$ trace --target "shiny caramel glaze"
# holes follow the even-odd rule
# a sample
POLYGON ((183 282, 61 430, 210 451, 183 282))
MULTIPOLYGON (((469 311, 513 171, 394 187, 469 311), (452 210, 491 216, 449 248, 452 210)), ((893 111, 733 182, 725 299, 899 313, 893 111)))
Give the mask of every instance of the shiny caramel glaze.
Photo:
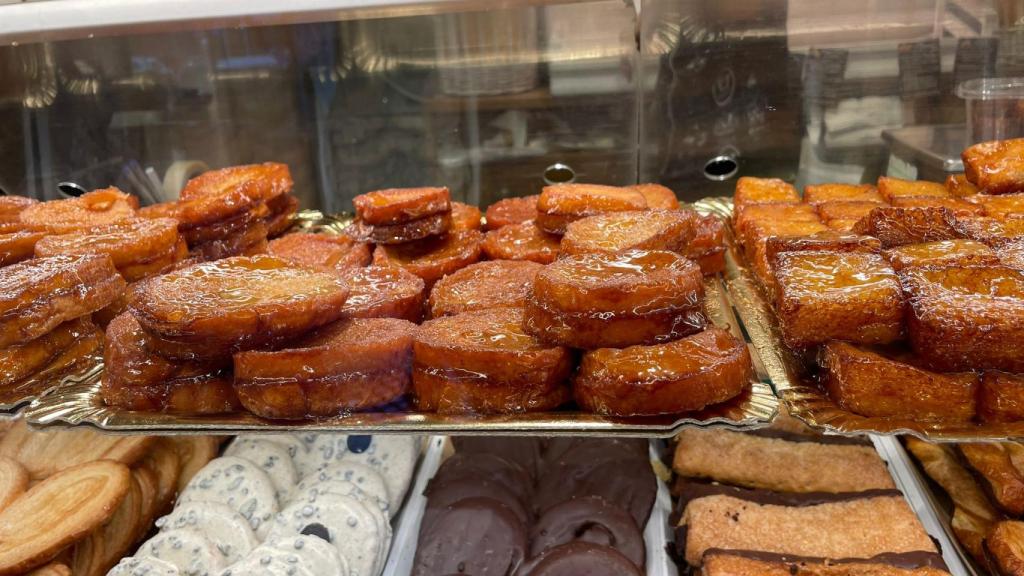
POLYGON ((980 193, 978 194, 964 198, 966 201, 978 204, 982 206, 984 211, 984 215, 1001 220, 1006 220, 1014 218, 1020 218, 1024 213, 1024 193, 1009 194, 996 196, 980 193))
POLYGON ((413 243, 386 246, 378 245, 374 252, 374 265, 388 267, 401 267, 423 279, 429 286, 442 277, 479 260, 481 252, 482 234, 476 229, 449 233, 444 236, 413 243))
POLYGON ((773 267, 778 255, 787 252, 816 251, 877 253, 881 251, 881 243, 877 239, 866 236, 829 230, 808 236, 791 237, 779 236, 772 236, 767 239, 765 245, 765 253, 768 261, 773 267))
POLYGON ((295 264, 316 269, 342 269, 367 266, 372 260, 372 254, 368 244, 356 241, 346 235, 317 234, 313 233, 293 233, 270 241, 267 250, 268 254, 287 260, 295 264))
POLYGON ((747 388, 753 375, 751 359, 745 344, 723 329, 712 327, 700 333, 667 343, 648 346, 634 346, 622 349, 604 348, 584 353, 574 384, 576 401, 586 410, 608 415, 627 416, 669 414, 695 410, 730 399, 747 388))
POLYGON ((34 256, 35 247, 39 240, 45 237, 48 233, 28 230, 22 230, 10 233, 0 233, 0 266, 5 266, 26 260, 34 256))
POLYGON ((860 348, 845 342, 831 341, 822 348, 820 363, 823 370, 822 382, 831 399, 843 409, 868 417, 895 417, 929 421, 966 422, 972 419, 976 411, 976 395, 979 383, 978 375, 969 372, 942 374, 929 371, 867 348, 860 348))
POLYGON ((979 192, 978 188, 967 179, 965 174, 961 173, 959 174, 952 174, 948 175, 944 183, 946 188, 950 195, 956 198, 962 198, 976 194, 979 192))
POLYGON ((137 283, 133 289, 129 301, 130 309, 148 333, 171 341, 208 343, 214 349, 218 343, 237 349, 252 349, 279 338, 293 337, 339 318, 349 291, 343 279, 335 274, 304 269, 272 256, 232 257, 196 265, 137 283))
POLYGON ((953 228, 961 236, 982 242, 991 246, 998 246, 1002 243, 1016 239, 1024 239, 1024 218, 1013 218, 1001 220, 986 216, 972 216, 956 215, 953 221, 953 228))
POLYGON ((0 222, 5 223, 15 223, 20 222, 19 214, 28 207, 39 203, 37 200, 27 197, 12 195, 0 196, 0 222))
POLYGON ((874 209, 857 223, 854 229, 857 233, 876 237, 882 242, 884 249, 902 245, 954 239, 962 236, 952 227, 956 216, 952 210, 940 207, 911 207, 907 208, 882 207, 874 209))
POLYGON ((644 197, 649 208, 654 209, 676 210, 680 208, 680 203, 674 191, 662 185, 651 183, 644 183, 626 187, 640 192, 644 197))
POLYGON ((885 203, 874 201, 827 201, 816 204, 819 216, 824 223, 828 223, 839 220, 859 220, 867 215, 875 208, 886 205, 885 203))
POLYGON ((1011 372, 1024 372, 1024 348, 1018 344, 1024 340, 1024 273, 1005 266, 931 266, 910 268, 900 271, 900 279, 908 298, 911 310, 906 319, 912 348, 936 370, 996 369, 1011 372))
POLYGON ((543 231, 532 221, 507 225, 498 229, 487 232, 482 245, 483 252, 490 258, 496 260, 527 260, 543 264, 551 263, 558 257, 560 250, 560 237, 543 231))
POLYGON ((1018 517, 1024 514, 1024 476, 1021 469, 1021 458, 1024 454, 1022 446, 1011 442, 995 443, 980 443, 958 443, 957 449, 964 463, 985 486, 987 492, 1000 510, 1013 517, 1018 517))
POLYGON ((1017 520, 1003 520, 996 523, 985 539, 985 547, 986 557, 993 566, 993 573, 1006 574, 1016 574, 1024 571, 1024 522, 1017 520))
POLYGON ((943 266, 952 265, 992 265, 999 264, 999 259, 995 252, 988 246, 978 241, 958 239, 905 245, 885 250, 883 255, 897 271, 914 266, 939 265, 943 266))
POLYGON ((293 187, 293 182, 287 165, 278 163, 265 163, 231 167, 206 172, 190 180, 182 191, 173 216, 182 222, 183 228, 194 228, 226 220, 253 209, 274 198, 290 192, 293 187))
POLYGON ((815 207, 807 204, 755 204, 737 207, 733 213, 734 228, 741 238, 747 234, 750 227, 754 225, 805 223, 821 223, 820 218, 815 207))
POLYGON ((220 239, 194 244, 190 249, 191 256, 198 261, 214 261, 234 256, 251 255, 265 253, 268 245, 267 241, 268 229, 267 225, 263 220, 258 220, 245 228, 220 239))
POLYGON ((864 184, 824 183, 824 184, 806 186, 803 195, 803 202, 816 205, 821 203, 843 201, 848 202, 852 201, 884 203, 885 199, 872 184, 864 184))
POLYGON ((840 339, 859 343, 880 344, 894 341, 901 337, 904 306, 903 297, 896 274, 888 263, 878 254, 857 252, 804 251, 779 253, 774 264, 776 304, 784 339, 789 346, 796 348, 822 343, 831 339, 840 339))
POLYGON ((412 342, 418 327, 409 321, 393 318, 361 318, 342 320, 328 325, 280 350, 240 352, 234 356, 235 387, 245 407, 257 415, 278 418, 300 418, 338 414, 348 411, 368 409, 397 400, 411 389, 412 342), (274 402, 274 398, 288 398, 287 402, 274 402))
POLYGON ((270 213, 264 218, 268 229, 268 238, 275 238, 283 234, 289 230, 292 224, 294 216, 298 210, 299 204, 299 200, 290 194, 286 194, 267 202, 267 206, 270 213))
POLYGON ((382 244, 403 244, 443 235, 452 228, 452 221, 450 212, 444 212, 403 223, 390 225, 372 225, 358 219, 345 229, 344 233, 357 240, 382 244))
POLYGON ((501 307, 522 307, 533 292, 533 283, 537 274, 543 267, 538 263, 526 261, 497 260, 476 263, 461 269, 439 280, 432 288, 428 303, 429 310, 432 317, 458 314, 469 311, 501 307))
POLYGON ((907 180, 883 176, 878 179, 877 187, 879 192, 888 202, 892 203, 896 198, 915 197, 935 197, 942 198, 950 196, 944 185, 939 183, 919 180, 907 180))
POLYGON ((734 194, 734 207, 741 209, 749 205, 758 204, 796 204, 800 202, 800 196, 792 185, 776 178, 741 177, 737 181, 734 194))
POLYGON ((419 406, 423 409, 453 412, 515 412, 549 409, 567 400, 569 395, 566 383, 573 367, 571 353, 564 347, 548 345, 523 331, 523 311, 515 308, 497 308, 438 318, 424 323, 415 337, 413 382, 419 406))
POLYGON ((265 203, 260 202, 251 208, 231 217, 208 224, 196 226, 188 226, 183 223, 179 225, 179 231, 191 247, 202 243, 220 240, 242 233, 259 221, 268 219, 270 213, 265 203))
POLYGON ((10 346, 0 349, 0 386, 7 387, 32 376, 44 368, 55 358, 74 344, 79 339, 97 330, 86 317, 67 321, 40 337, 23 344, 10 346))
POLYGON ((828 228, 816 220, 810 221, 798 220, 770 220, 748 223, 742 234, 742 242, 747 259, 752 263, 756 275, 765 287, 773 286, 773 275, 767 255, 767 240, 772 237, 785 238, 798 238, 807 237, 828 231, 828 228))
POLYGON ((949 209, 956 215, 981 215, 983 211, 982 207, 959 198, 921 197, 904 197, 902 198, 894 198, 892 202, 892 206, 897 207, 940 207, 949 209))
POLYGON ((104 351, 104 381, 103 386, 116 388, 149 386, 180 378, 189 378, 214 372, 228 365, 224 363, 202 363, 168 360, 154 353, 147 348, 148 337, 132 313, 125 312, 111 320, 105 332, 106 344, 104 351))
POLYGON ((63 234, 84 228, 106 225, 133 218, 138 205, 138 199, 113 187, 86 193, 80 197, 33 204, 28 206, 20 213, 19 218, 22 223, 35 229, 45 230, 50 233, 63 234))
POLYGON ((480 230, 482 227, 482 213, 478 207, 460 202, 451 202, 451 225, 450 229, 453 231, 466 230, 480 230))
POLYGON ((106 254, 110 256, 115 266, 120 267, 125 265, 142 263, 170 252, 179 239, 176 220, 165 218, 158 219, 135 219, 123 221, 113 224, 80 230, 66 234, 49 236, 39 241, 34 248, 36 256, 43 257, 59 255, 94 254, 106 254))
POLYGON ((125 282, 117 273, 109 257, 105 255, 82 255, 78 256, 58 256, 34 259, 0 268, 0 348, 28 341, 47 333, 62 323, 91 313, 113 302, 125 290, 125 282))
POLYGON ((345 272, 344 278, 350 288, 350 292, 343 308, 345 317, 360 318, 387 317, 419 322, 423 314, 423 305, 425 298, 425 283, 421 278, 401 268, 371 266, 364 268, 351 268, 345 272))
POLYGON ((1006 266, 1024 272, 1024 237, 1013 241, 1004 243, 997 248, 996 252, 1001 263, 1006 266))
POLYGON ((561 253, 569 255, 591 253, 613 253, 631 249, 683 251, 694 235, 697 217, 696 213, 688 210, 647 210, 609 213, 585 218, 569 223, 561 242, 561 253))
POLYGON ((962 155, 966 180, 988 194, 1003 194, 1024 191, 1024 143, 1024 139, 1008 139, 979 143, 964 149, 962 155))
POLYGON ((179 238, 178 242, 170 248, 167 252, 145 262, 125 265, 118 268, 118 272, 122 275, 126 282, 131 283, 169 271, 189 257, 188 247, 184 240, 179 238))
POLYGON ((988 370, 983 373, 978 398, 978 415, 983 422, 995 423, 1016 422, 1024 420, 1024 375, 1007 373, 1002 371, 988 370))
POLYGON ((451 210, 450 192, 445 187, 423 187, 379 190, 359 195, 353 199, 356 215, 361 220, 371 225, 392 225, 405 223, 451 210))
POLYGON ((105 404, 132 411, 161 412, 189 416, 231 413, 239 410, 241 405, 234 389, 231 374, 212 373, 157 382, 135 386, 124 386, 103 382, 100 389, 100 395, 105 404))
POLYGON ((489 205, 485 213, 487 230, 495 230, 506 226, 531 222, 537 218, 537 202, 540 195, 533 195, 522 197, 506 198, 489 205))
POLYGON ((640 192, 626 188, 588 184, 560 184, 544 187, 537 203, 538 216, 536 222, 546 232, 558 234, 563 233, 570 222, 599 213, 647 209, 646 199, 640 192))

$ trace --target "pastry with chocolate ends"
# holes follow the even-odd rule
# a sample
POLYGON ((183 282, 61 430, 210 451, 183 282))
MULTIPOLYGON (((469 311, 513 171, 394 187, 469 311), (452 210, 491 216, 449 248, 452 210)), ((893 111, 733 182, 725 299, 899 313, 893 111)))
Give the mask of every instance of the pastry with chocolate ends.
POLYGON ((698 265, 677 254, 664 251, 628 251, 615 254, 589 254, 564 257, 543 269, 535 278, 533 296, 526 305, 524 329, 528 332, 547 342, 583 349, 613 348, 670 341, 702 330, 707 322, 703 312, 703 279, 698 265))
POLYGON ((884 553, 868 558, 812 558, 793 555, 754 551, 710 549, 703 556, 702 576, 937 576, 948 576, 949 572, 940 554, 930 552, 884 553))
POLYGON ((570 393, 566 384, 573 367, 571 352, 564 347, 547 344, 523 331, 523 311, 515 308, 499 308, 471 312, 439 318, 425 322, 416 335, 414 343, 413 383, 417 406, 423 410, 444 413, 510 413, 549 410, 558 407, 569 399, 570 393))
POLYGON ((560 252, 560 237, 543 231, 532 221, 522 223, 506 225, 498 229, 487 232, 482 243, 482 250, 487 257, 494 260, 526 260, 544 264, 548 264, 556 260, 560 252))
POLYGON ((454 315, 469 311, 503 307, 522 307, 531 294, 534 279, 543 266, 529 261, 498 261, 481 262, 470 265, 442 278, 432 288, 428 302, 431 317, 454 315))
POLYGON ((537 202, 537 225, 546 232, 554 234, 563 234, 570 223, 586 217, 608 212, 643 210, 648 208, 646 200, 640 192, 631 189, 591 184, 558 184, 544 188, 537 202))
POLYGON ((581 408, 587 411, 616 416, 630 416, 672 414, 696 410, 731 399, 747 388, 753 377, 753 369, 747 345, 722 328, 711 327, 703 332, 666 343, 647 346, 633 346, 621 349, 605 348, 585 352, 574 380, 574 395, 581 408))

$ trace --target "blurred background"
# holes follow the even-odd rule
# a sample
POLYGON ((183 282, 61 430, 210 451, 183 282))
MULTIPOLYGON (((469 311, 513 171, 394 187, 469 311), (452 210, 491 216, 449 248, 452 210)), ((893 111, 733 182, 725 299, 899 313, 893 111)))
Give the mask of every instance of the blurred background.
POLYGON ((331 211, 350 210, 352 196, 386 186, 447 185, 456 199, 485 204, 503 197, 536 193, 548 180, 626 184, 649 181, 667 184, 684 200, 729 193, 742 175, 777 176, 797 183, 874 181, 881 174, 936 180, 959 170, 959 150, 982 134, 1018 135, 1023 96, 1012 79, 1024 76, 1024 1, 966 0, 639 0, 484 2, 419 2, 415 13, 384 1, 372 15, 343 9, 296 15, 304 0, 282 7, 281 17, 193 22, 187 14, 153 14, 154 25, 71 29, 34 35, 26 10, 34 6, 38 20, 65 0, 0 5, 0 187, 5 193, 55 199, 60 182, 71 181, 89 189, 115 184, 149 202, 173 198, 186 178, 207 167, 271 160, 290 164, 303 205, 331 211))

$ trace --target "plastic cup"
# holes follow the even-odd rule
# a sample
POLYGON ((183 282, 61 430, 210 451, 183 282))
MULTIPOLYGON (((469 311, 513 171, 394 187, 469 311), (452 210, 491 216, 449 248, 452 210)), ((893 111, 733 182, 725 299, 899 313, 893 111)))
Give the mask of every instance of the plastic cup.
POLYGON ((988 141, 1020 137, 1024 136, 1024 78, 982 78, 962 82, 957 89, 957 95, 965 100, 967 125, 966 133, 967 145, 988 141))

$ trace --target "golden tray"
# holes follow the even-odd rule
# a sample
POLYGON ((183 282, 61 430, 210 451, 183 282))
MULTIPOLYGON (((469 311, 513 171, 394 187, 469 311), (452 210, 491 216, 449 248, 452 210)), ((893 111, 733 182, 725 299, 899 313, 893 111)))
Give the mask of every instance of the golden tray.
MULTIPOLYGON (((717 426, 735 429, 751 429, 767 426, 778 412, 778 399, 753 350, 757 379, 748 391, 731 401, 687 414, 632 418, 616 418, 570 410, 502 415, 446 415, 413 411, 411 407, 390 408, 374 412, 355 412, 327 418, 296 421, 267 420, 245 412, 194 417, 152 412, 137 412, 106 406, 98 395, 102 378, 102 360, 98 361, 85 376, 61 379, 50 392, 33 400, 23 413, 29 424, 38 427, 87 425, 113 432, 180 434, 209 434, 251 432, 310 431, 343 431, 380 434, 384 433, 546 435, 578 435, 670 437, 686 426, 717 426)), ((707 313, 715 324, 729 327, 738 337, 742 335, 721 275, 705 279, 707 313)), ((343 216, 324 216, 320 212, 307 210, 297 214, 294 228, 321 233, 338 233, 351 219, 343 216)), ((694 207, 704 209, 700 202, 694 207)))
POLYGON ((779 394, 787 411, 813 428, 824 433, 853 436, 869 433, 889 435, 912 435, 925 440, 940 442, 964 442, 984 440, 1006 440, 1012 438, 1024 438, 1024 422, 1007 424, 962 424, 929 422, 887 417, 866 417, 842 409, 806 374, 802 364, 783 342, 777 318, 771 304, 766 298, 745 258, 732 238, 731 218, 733 206, 731 198, 704 199, 699 203, 708 210, 726 218, 729 223, 730 237, 727 242, 725 280, 729 297, 737 312, 747 340, 752 343, 770 380, 779 394))

